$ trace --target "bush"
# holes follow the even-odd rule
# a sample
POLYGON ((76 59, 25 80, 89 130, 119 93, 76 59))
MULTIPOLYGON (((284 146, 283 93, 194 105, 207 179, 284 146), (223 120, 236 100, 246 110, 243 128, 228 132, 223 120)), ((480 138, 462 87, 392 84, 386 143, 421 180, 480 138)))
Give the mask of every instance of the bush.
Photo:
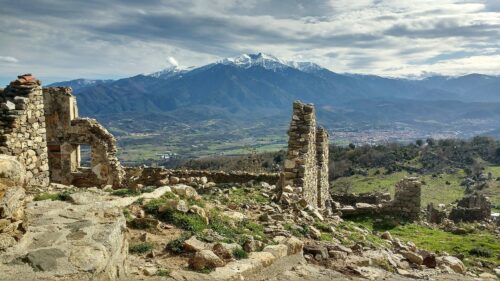
POLYGON ((248 253, 243 250, 244 249, 237 248, 233 250, 233 253, 232 253, 235 258, 239 260, 241 259, 245 259, 248 258, 248 253))
POLYGON ((69 199, 69 195, 73 192, 67 191, 62 191, 64 192, 56 193, 47 193, 49 192, 39 194, 35 196, 33 200, 36 201, 50 200, 54 201, 57 200, 62 201, 66 201, 69 199))
POLYGON ((476 256, 489 258, 490 257, 493 255, 492 251, 489 249, 481 247, 477 247, 472 249, 469 251, 469 254, 476 256))
POLYGON ((153 249, 154 245, 153 244, 148 242, 144 242, 144 243, 133 244, 129 245, 129 253, 135 253, 140 254, 149 252, 153 249))
POLYGON ((171 272, 169 269, 160 269, 156 274, 156 276, 170 276, 171 272))
POLYGON ((118 189, 111 192, 112 195, 124 197, 140 195, 140 192, 131 190, 132 189, 123 188, 125 189, 118 189))
POLYGON ((172 240, 167 244, 166 248, 172 252, 173 253, 178 254, 183 253, 184 249, 183 248, 183 243, 192 236, 192 233, 188 232, 183 232, 180 237, 176 239, 172 240))

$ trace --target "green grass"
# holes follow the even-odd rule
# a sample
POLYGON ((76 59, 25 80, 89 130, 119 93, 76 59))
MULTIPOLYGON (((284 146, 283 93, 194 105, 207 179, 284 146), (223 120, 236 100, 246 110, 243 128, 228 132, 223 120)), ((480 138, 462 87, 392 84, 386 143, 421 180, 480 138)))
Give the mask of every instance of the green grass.
POLYGON ((404 241, 411 241, 420 248, 436 252, 438 253, 443 252, 453 255, 463 254, 468 260, 464 261, 468 264, 472 264, 475 261, 483 261, 499 265, 499 261, 496 257, 500 254, 500 244, 493 233, 486 231, 477 230, 474 224, 461 224, 460 227, 466 229, 468 233, 463 235, 455 234, 436 228, 427 227, 413 223, 406 223, 394 220, 376 220, 366 217, 359 217, 351 221, 345 221, 344 224, 356 224, 372 230, 382 231, 389 230, 393 237, 397 237, 404 241))
POLYGON ((406 241, 412 241, 419 247, 439 252, 445 252, 456 255, 459 254, 463 254, 471 260, 476 260, 487 261, 495 264, 498 266, 500 264, 496 256, 500 255, 500 244, 494 235, 485 231, 478 231, 464 235, 458 235, 443 231, 443 230, 424 227, 414 224, 406 224, 408 225, 399 226, 391 230, 391 234, 406 241), (489 257, 482 257, 477 255, 477 249, 484 249, 484 248, 488 249, 493 254, 489 257))
POLYGON ((183 247, 183 243, 192 236, 192 233, 190 232, 183 232, 179 237, 175 239, 168 242, 166 248, 172 252, 178 254, 183 253, 184 251, 183 247))
POLYGON ((148 253, 149 252, 154 248, 154 246, 153 244, 148 242, 143 242, 145 243, 131 244, 129 246, 129 253, 136 254, 148 253))
POLYGON ((122 189, 113 190, 111 193, 112 195, 116 196, 125 197, 141 195, 139 191, 134 191, 130 189, 126 188, 122 189))
POLYGON ((64 192, 55 193, 51 193, 47 192, 38 194, 35 196, 33 200, 36 201, 50 200, 55 201, 57 200, 62 201, 66 201, 69 199, 69 195, 73 192, 67 191, 62 191, 64 192))
POLYGON ((356 175, 340 178, 334 181, 332 191, 337 192, 346 186, 352 186, 347 192, 358 193, 363 193, 379 191, 380 192, 389 192, 393 197, 396 183, 407 176, 417 176, 423 182, 422 189, 421 206, 425 207, 428 203, 432 202, 436 204, 442 203, 446 204, 451 203, 458 199, 462 198, 464 194, 464 188, 459 185, 465 175, 462 170, 454 174, 440 174, 435 177, 431 175, 411 175, 406 172, 398 172, 386 175, 383 171, 376 175, 376 169, 371 169, 368 176, 356 175))
POLYGON ((167 269, 159 269, 156 274, 156 276, 169 277, 171 273, 171 270, 167 269))

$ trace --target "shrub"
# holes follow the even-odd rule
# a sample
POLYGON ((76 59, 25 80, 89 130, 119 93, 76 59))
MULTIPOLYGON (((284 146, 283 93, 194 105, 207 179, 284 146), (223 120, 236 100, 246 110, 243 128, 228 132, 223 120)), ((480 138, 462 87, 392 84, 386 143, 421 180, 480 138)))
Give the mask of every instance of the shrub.
POLYGON ((167 244, 166 248, 172 252, 178 254, 183 253, 183 243, 192 236, 192 233, 188 232, 183 232, 180 237, 176 239, 172 240, 167 244))
POLYGON ((469 254, 476 256, 489 258, 490 257, 493 255, 492 251, 489 249, 482 247, 478 247, 471 249, 469 252, 469 254))
POLYGON ((138 254, 150 252, 153 248, 154 245, 153 244, 148 242, 144 242, 144 243, 133 244, 129 245, 129 252, 132 253, 136 253, 138 254))
POLYGON ((66 201, 69 199, 69 195, 73 192, 67 191, 62 191, 64 192, 56 193, 51 193, 45 192, 47 193, 41 193, 35 196, 33 200, 35 201, 50 200, 54 201, 57 200, 62 201, 66 201))
POLYGON ((132 189, 123 188, 125 189, 118 189, 111 192, 112 195, 124 197, 140 195, 140 192, 131 190, 132 189))
POLYGON ((244 249, 237 248, 235 249, 234 249, 232 253, 235 258, 239 260, 241 259, 245 259, 248 258, 248 253, 243 250, 244 249))
POLYGON ((171 272, 169 269, 160 269, 156 274, 156 276, 170 276, 171 272))

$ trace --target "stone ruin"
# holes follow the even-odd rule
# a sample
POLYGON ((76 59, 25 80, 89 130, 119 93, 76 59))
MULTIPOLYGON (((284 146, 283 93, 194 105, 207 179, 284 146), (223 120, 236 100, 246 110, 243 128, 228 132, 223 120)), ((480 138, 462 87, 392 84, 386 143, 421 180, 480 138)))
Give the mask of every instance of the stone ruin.
POLYGON ((421 204, 421 184, 416 178, 410 177, 403 179, 396 184, 394 197, 391 201, 390 194, 386 193, 366 193, 357 195, 355 194, 336 194, 332 195, 333 200, 337 203, 338 209, 333 211, 339 211, 345 216, 370 215, 387 215, 404 218, 411 221, 419 219, 421 204))
POLYGON ((26 167, 26 184, 30 185, 47 186, 51 182, 81 186, 101 186, 110 185, 114 187, 120 187, 124 173, 116 155, 116 141, 112 135, 94 119, 79 118, 76 99, 72 94, 70 88, 59 87, 42 89, 40 81, 30 74, 25 74, 9 84, 0 94, 0 153, 15 156, 18 161, 26 167), (80 165, 81 161, 80 145, 91 145, 91 162, 90 169, 85 169, 80 165))
POLYGON ((449 215, 449 219, 455 222, 465 222, 480 221, 490 219, 491 215, 491 204, 487 197, 481 194, 475 193, 473 194, 467 195, 457 202, 457 206, 452 209, 449 215))
POLYGON ((290 201, 290 199, 298 199, 313 207, 322 209, 328 206, 330 201, 328 175, 328 132, 323 128, 317 128, 316 123, 315 110, 313 104, 304 104, 296 100, 293 104, 293 112, 292 119, 288 133, 289 137, 288 146, 288 150, 282 174, 278 185, 280 189, 279 200, 284 201, 290 201))

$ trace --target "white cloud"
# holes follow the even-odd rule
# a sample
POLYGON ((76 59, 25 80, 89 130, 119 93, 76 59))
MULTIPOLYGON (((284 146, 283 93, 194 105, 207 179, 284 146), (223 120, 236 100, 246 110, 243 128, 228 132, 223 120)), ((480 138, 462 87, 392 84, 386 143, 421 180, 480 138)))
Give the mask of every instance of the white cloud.
POLYGON ((179 66, 179 64, 175 58, 170 56, 169 58, 168 56, 168 60, 169 64, 173 65, 171 66, 177 66, 175 67, 179 66))
POLYGON ((6 63, 17 63, 18 61, 19 60, 15 58, 10 56, 0 56, 0 64, 1 62, 6 63))
POLYGON ((110 0, 103 3, 96 0, 88 0, 78 4, 61 1, 48 1, 42 5, 35 2, 29 11, 22 10, 18 5, 6 3, 0 12, 0 54, 8 54, 13 57, 0 57, 0 62, 10 62, 9 68, 0 68, 0 76, 14 76, 22 72, 32 72, 41 78, 64 74, 76 78, 82 77, 93 78, 128 76, 156 71, 165 67, 166 63, 178 66, 178 61, 187 66, 205 64, 224 57, 250 52, 267 52, 284 59, 297 59, 315 62, 334 71, 397 76, 419 75, 424 72, 435 72, 454 75, 469 72, 500 74, 500 11, 493 0, 427 0, 411 1, 389 0, 315 0, 306 6, 299 0, 290 1, 284 9, 282 0, 209 1, 193 0, 176 1, 158 0, 142 2, 110 0), (21 57, 22 61, 16 63, 15 57, 21 57), (158 54, 169 54, 159 58, 158 54))

